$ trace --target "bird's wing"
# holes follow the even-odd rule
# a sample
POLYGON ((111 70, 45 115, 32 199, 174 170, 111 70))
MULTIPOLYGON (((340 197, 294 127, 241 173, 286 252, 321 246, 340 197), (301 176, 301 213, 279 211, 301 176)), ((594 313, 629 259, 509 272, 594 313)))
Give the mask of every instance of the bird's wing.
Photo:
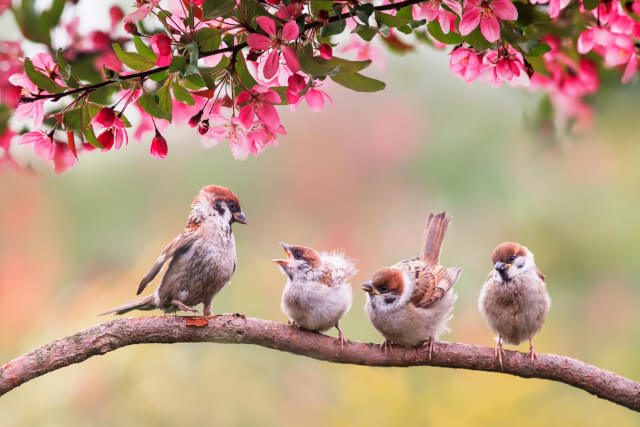
POLYGON ((178 252, 185 250, 196 240, 197 236, 196 230, 186 230, 186 231, 177 236, 174 240, 165 247, 153 265, 141 281, 138 288, 137 292, 138 296, 155 277, 162 268, 164 264, 178 252))
POLYGON ((540 279, 544 282, 546 283, 546 277, 541 271, 539 268, 536 268, 537 274, 540 279))
POLYGON ((415 282, 415 287, 412 295, 410 301, 414 306, 421 308, 428 308, 442 299, 458 280, 462 273, 462 268, 445 268, 439 265, 435 266, 426 266, 414 272, 415 282))

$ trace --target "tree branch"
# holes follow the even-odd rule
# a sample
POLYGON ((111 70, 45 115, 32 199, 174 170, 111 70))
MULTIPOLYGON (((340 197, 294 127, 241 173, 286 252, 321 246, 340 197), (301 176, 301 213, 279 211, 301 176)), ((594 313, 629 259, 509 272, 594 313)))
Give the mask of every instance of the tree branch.
MULTIPOLYGON (((57 101, 64 97, 83 92, 92 91, 121 81, 147 77, 154 74, 162 72, 170 68, 168 66, 154 68, 144 71, 121 76, 118 80, 112 79, 108 79, 98 83, 85 85, 80 87, 58 93, 44 94, 39 94, 28 97, 21 98, 19 102, 28 103, 40 100, 49 99, 57 101)), ((224 53, 234 53, 240 51, 249 45, 245 42, 211 51, 200 52, 199 58, 204 58, 224 53)), ((350 18, 352 15, 349 11, 341 14, 330 17, 326 23, 315 21, 305 24, 304 31, 316 28, 320 28, 329 24, 350 18)), ((374 7, 375 11, 396 10, 415 4, 421 3, 428 0, 407 0, 400 2, 387 4, 374 7)))
POLYGON ((320 334, 305 331, 280 323, 235 315, 223 315, 210 318, 169 316, 120 319, 104 323, 50 343, 7 363, 0 368, 0 396, 30 380, 66 366, 81 362, 95 355, 101 355, 129 345, 148 343, 204 342, 235 344, 252 344, 330 362, 371 366, 390 367, 433 366, 495 372, 513 375, 525 378, 538 378, 561 382, 586 391, 597 396, 636 411, 640 411, 640 383, 616 374, 568 357, 550 354, 540 354, 532 365, 526 353, 507 351, 504 361, 504 371, 500 370, 493 348, 457 343, 436 343, 432 360, 428 360, 428 348, 406 348, 394 347, 385 355, 378 345, 355 342, 348 342, 341 351, 337 339, 320 334))

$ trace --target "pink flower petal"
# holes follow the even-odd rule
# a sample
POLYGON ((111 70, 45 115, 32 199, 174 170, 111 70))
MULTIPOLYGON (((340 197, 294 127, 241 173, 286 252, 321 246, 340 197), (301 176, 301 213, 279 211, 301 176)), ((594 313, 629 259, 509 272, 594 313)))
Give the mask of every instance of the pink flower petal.
POLYGON ((282 33, 282 39, 286 40, 287 41, 293 41, 297 39, 299 35, 299 29, 297 23, 294 21, 289 21, 283 26, 282 33))
POLYGON ((516 20, 518 15, 516 8, 510 0, 493 0, 490 5, 491 8, 494 12, 497 17, 503 20, 516 20))
POLYGON ((633 53, 632 56, 626 66, 622 78, 622 83, 629 83, 637 73, 638 69, 638 55, 635 53, 633 53))
POLYGON ((253 33, 248 35, 247 40, 248 45, 253 49, 260 50, 265 50, 271 47, 271 41, 268 37, 261 34, 253 33))
POLYGON ((320 112, 324 104, 324 97, 321 91, 317 90, 313 88, 310 88, 305 97, 305 99, 311 111, 316 112, 320 112))
POLYGON ((54 166, 54 170, 56 174, 60 174, 64 172, 72 167, 76 164, 77 160, 70 148, 66 144, 56 143, 53 158, 54 166))
POLYGON ((264 103, 256 109, 256 113, 261 122, 269 129, 277 129, 281 123, 276 108, 271 104, 264 103))
POLYGON ((288 46, 281 46, 281 50, 283 54, 286 63, 288 67, 291 71, 295 73, 300 71, 301 67, 297 55, 295 51, 292 47, 288 46))
POLYGON ((460 22, 459 26, 459 30, 461 35, 465 36, 471 33, 479 25, 480 21, 480 17, 481 13, 480 8, 476 7, 471 7, 465 11, 460 22))
POLYGON ((239 114, 238 118, 240 123, 245 129, 249 129, 252 126, 254 117, 254 109, 253 105, 249 104, 241 108, 239 114))
POLYGON ((276 49, 272 50, 267 58, 264 68, 264 77, 268 80, 274 77, 278 71, 279 65, 279 53, 276 49))
POLYGON ((257 17, 256 18, 256 22, 260 27, 262 30, 266 32, 269 36, 274 37, 276 36, 276 26, 275 22, 272 18, 265 16, 259 16, 257 17))
POLYGON ((488 42, 494 42, 498 40, 500 36, 500 24, 498 19, 494 16, 488 16, 484 15, 480 21, 480 29, 482 34, 488 42))

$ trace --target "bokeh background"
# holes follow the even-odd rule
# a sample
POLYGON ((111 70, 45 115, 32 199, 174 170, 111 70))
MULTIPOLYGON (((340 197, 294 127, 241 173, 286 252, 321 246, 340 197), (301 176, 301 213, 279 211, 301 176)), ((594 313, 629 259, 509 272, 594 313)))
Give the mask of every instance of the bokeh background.
MULTIPOLYGON (((536 342, 538 351, 569 355, 636 379, 640 378, 640 293, 638 289, 640 233, 639 107, 636 87, 605 91, 597 100, 591 131, 557 140, 524 126, 540 99, 522 90, 465 84, 448 73, 446 56, 423 47, 415 54, 402 57, 387 55, 384 74, 388 89, 377 94, 356 94, 334 86, 329 90, 336 103, 320 113, 280 111, 289 134, 256 160, 234 161, 224 145, 205 152, 191 128, 172 128, 168 133, 170 156, 161 162, 147 155, 149 141, 131 144, 124 150, 85 157, 72 171, 58 177, 36 162, 33 172, 0 171, 0 360, 4 362, 39 345, 101 322, 96 313, 133 298, 136 284, 163 246, 182 229, 192 198, 203 185, 215 183, 231 187, 239 196, 251 225, 235 227, 240 265, 231 285, 214 300, 214 310, 286 321, 278 306, 284 279, 269 259, 280 256, 279 240, 325 249, 342 248, 360 262, 356 286, 376 268, 417 253, 426 212, 446 209, 454 218, 444 246, 444 264, 466 269, 457 287, 459 298, 447 340, 492 345, 494 338, 475 307, 479 289, 491 266, 489 256, 494 246, 505 239, 523 242, 536 254, 539 267, 546 273, 554 307, 536 342)), ((252 346, 182 344, 131 346, 32 381, 0 398, 0 426, 164 426, 187 425, 270 426, 341 426, 345 425, 462 426, 638 426, 640 416, 565 385, 492 374, 432 368, 388 369, 334 365, 252 346)), ((364 295, 354 286, 354 306, 342 323, 349 339, 381 342, 363 312, 364 295)))

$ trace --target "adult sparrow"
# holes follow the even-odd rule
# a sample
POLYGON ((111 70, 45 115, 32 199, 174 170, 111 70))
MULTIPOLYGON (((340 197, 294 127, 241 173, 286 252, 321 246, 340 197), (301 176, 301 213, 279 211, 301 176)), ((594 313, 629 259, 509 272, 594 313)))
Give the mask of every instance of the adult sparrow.
POLYGON ((368 295, 365 307, 370 320, 374 326, 384 337, 383 348, 385 352, 391 343, 407 347, 414 347, 424 343, 428 345, 430 359, 433 349, 433 345, 442 333, 447 331, 447 322, 451 319, 453 306, 457 297, 451 288, 461 276, 462 268, 446 268, 440 265, 440 254, 443 241, 450 220, 444 212, 429 215, 426 223, 423 240, 423 248, 419 257, 401 261, 391 266, 380 269, 374 274, 372 280, 363 284, 362 288, 368 295))
POLYGON ((160 309, 169 314, 179 310, 195 312, 194 305, 203 304, 202 312, 204 316, 210 316, 212 299, 229 281, 236 268, 236 247, 232 227, 233 222, 246 224, 247 220, 234 193, 228 189, 220 186, 211 185, 203 188, 193 201, 187 224, 183 232, 164 248, 155 263, 141 281, 137 291, 138 296, 160 271, 166 262, 170 262, 160 284, 152 295, 115 308, 104 313, 124 314, 132 310, 145 310, 160 309))
POLYGON ((288 258, 273 260, 287 277, 281 300, 281 309, 294 325, 306 330, 322 332, 334 327, 338 330, 338 338, 342 348, 346 340, 339 326, 339 321, 350 309, 352 302, 352 289, 349 280, 357 271, 352 260, 338 252, 318 252, 311 248, 280 243, 288 258))
POLYGON ((503 342, 516 345, 528 339, 530 344, 529 353, 531 361, 535 361, 535 352, 532 338, 541 328, 552 303, 546 288, 545 277, 536 266, 533 253, 525 247, 517 243, 505 242, 496 247, 492 255, 492 262, 494 266, 482 288, 479 299, 479 309, 487 320, 490 327, 497 335, 496 356, 499 360, 500 366, 503 367, 503 342))

